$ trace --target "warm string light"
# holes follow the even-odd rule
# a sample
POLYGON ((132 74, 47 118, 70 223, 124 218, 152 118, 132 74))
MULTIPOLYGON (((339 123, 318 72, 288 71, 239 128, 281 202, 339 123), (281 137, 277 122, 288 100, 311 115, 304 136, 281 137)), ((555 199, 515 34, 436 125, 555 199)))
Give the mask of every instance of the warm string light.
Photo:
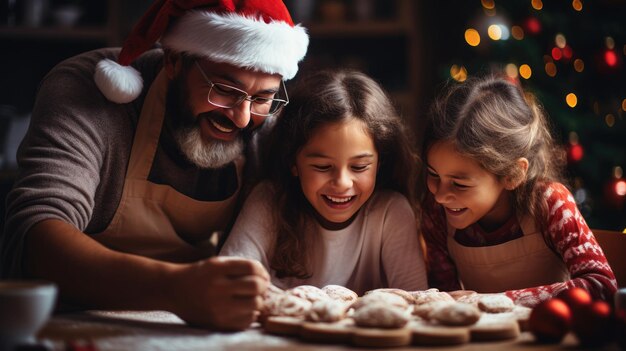
POLYGON ((467 71, 465 67, 463 66, 459 66, 455 64, 455 65, 452 66, 450 70, 450 74, 452 78, 459 82, 464 82, 467 78, 467 71))
POLYGON ((568 106, 572 108, 576 107, 577 103, 578 103, 578 99, 575 93, 570 93, 568 94, 567 94, 565 99, 568 106))
POLYGON ((620 166, 616 166, 613 170, 613 176, 615 180, 614 186, 614 190, 617 196, 623 197, 626 196, 626 181, 622 178, 623 176, 623 171, 621 167, 620 166))
POLYGON ((582 159, 584 155, 584 151, 583 147, 579 144, 578 134, 573 131, 569 133, 569 142, 570 144, 568 152, 568 159, 572 162, 578 162, 582 159))

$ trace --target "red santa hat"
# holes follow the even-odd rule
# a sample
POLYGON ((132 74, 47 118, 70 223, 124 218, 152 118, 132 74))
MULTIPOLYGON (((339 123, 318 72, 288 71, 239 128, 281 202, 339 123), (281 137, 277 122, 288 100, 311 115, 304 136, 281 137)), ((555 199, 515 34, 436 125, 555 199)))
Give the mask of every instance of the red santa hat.
POLYGON ((143 90, 143 81, 139 72, 130 66, 133 61, 153 46, 159 39, 163 47, 179 52, 185 52, 217 62, 226 63, 271 74, 279 74, 286 80, 293 78, 298 70, 298 62, 304 58, 309 41, 305 28, 294 24, 287 9, 281 0, 157 0, 148 10, 133 29, 124 43, 117 62, 108 59, 98 62, 94 77, 96 84, 100 90, 109 100, 119 103, 126 103, 134 100, 143 90))

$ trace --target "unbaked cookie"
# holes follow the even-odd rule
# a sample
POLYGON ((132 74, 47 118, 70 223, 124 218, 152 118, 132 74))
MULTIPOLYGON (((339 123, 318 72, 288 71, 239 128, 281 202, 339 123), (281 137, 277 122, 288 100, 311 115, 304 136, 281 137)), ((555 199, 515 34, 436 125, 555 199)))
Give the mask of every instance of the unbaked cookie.
POLYGON ((399 296, 406 300, 409 305, 415 304, 415 300, 411 294, 404 290, 395 288, 378 288, 380 289, 376 289, 365 292, 365 295, 376 292, 381 292, 394 294, 399 296))
POLYGON ((473 305, 477 307, 478 307, 478 302, 480 298, 482 295, 478 293, 474 294, 469 294, 456 298, 456 301, 459 302, 473 305))
POLYGON ((395 294, 387 292, 382 292, 373 292, 358 298, 356 302, 351 306, 356 310, 360 309, 361 307, 376 303, 382 303, 390 307, 397 307, 401 309, 407 309, 409 305, 408 304, 405 299, 395 294))
POLYGON ((338 285, 326 285, 321 290, 323 291, 332 299, 345 302, 351 304, 356 301, 358 297, 357 293, 345 287, 338 285))
POLYGON ((309 312, 312 306, 311 302, 305 299, 292 295, 285 294, 274 296, 275 301, 271 301, 265 305, 268 307, 265 311, 266 315, 271 316, 284 316, 295 317, 304 319, 309 312))
POLYGON ((471 296, 477 295, 477 292, 472 290, 458 290, 454 291, 449 291, 448 294, 454 299, 458 301, 459 299, 463 298, 467 298, 471 296))
POLYGON ((453 304, 456 302, 446 301, 433 301, 425 303, 419 305, 415 305, 412 313, 422 319, 426 320, 430 320, 432 312, 439 308, 448 305, 453 304))
POLYGON ((455 302, 457 303, 454 303, 437 308, 430 314, 431 319, 436 321, 443 325, 452 326, 467 326, 475 323, 481 318, 481 312, 473 305, 455 302))
POLYGON ((310 321, 317 322, 322 322, 329 323, 336 322, 345 318, 350 304, 345 302, 331 299, 325 299, 314 302, 306 318, 310 321))
POLYGON ((479 298, 477 304, 478 308, 484 312, 493 313, 498 313, 509 312, 513 310, 515 306, 514 302, 510 298, 503 294, 482 294, 479 298))
POLYGON ((363 306, 354 312, 353 318, 357 326, 377 328, 400 328, 405 326, 409 320, 410 316, 406 309, 391 307, 387 304, 383 302, 375 302, 363 306))
POLYGON ((270 284, 265 292, 262 297, 263 302, 263 306, 260 310, 260 316, 264 317, 277 314, 277 305, 280 301, 281 297, 285 295, 285 291, 279 288, 272 284, 270 284))
POLYGON ((329 296, 321 289, 311 285, 301 285, 287 290, 286 291, 287 294, 299 297, 307 300, 312 303, 324 299, 329 299, 329 296))
POLYGON ((445 292, 441 292, 437 289, 430 289, 423 291, 412 291, 408 293, 413 296, 416 305, 420 305, 428 302, 437 301, 442 301, 455 302, 454 298, 445 292))

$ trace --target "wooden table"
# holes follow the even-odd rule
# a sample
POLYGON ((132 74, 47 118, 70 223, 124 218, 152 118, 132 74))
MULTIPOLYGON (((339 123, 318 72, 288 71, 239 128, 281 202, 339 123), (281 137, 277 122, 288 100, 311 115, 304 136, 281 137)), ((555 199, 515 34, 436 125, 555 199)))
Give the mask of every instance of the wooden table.
MULTIPOLYGON (((128 351, 161 350, 166 351, 186 350, 306 350, 354 351, 363 349, 346 345, 329 345, 304 343, 295 338, 289 338, 265 334, 259 327, 254 327, 242 332, 230 333, 215 332, 190 327, 172 313, 158 311, 148 312, 122 312, 88 311, 88 312, 54 315, 39 334, 39 338, 56 350, 66 350, 68 343, 81 344, 81 341, 88 341, 99 351, 128 351)), ((534 343, 532 335, 526 331, 515 341, 480 343, 470 343, 462 346, 430 348, 431 350, 444 351, 452 350, 457 351, 528 350, 536 351, 576 349, 576 338, 569 334, 560 345, 541 345, 534 343)), ((415 345, 414 347, 397 348, 394 350, 429 350, 425 347, 415 345)), ((620 350, 616 345, 609 345, 605 350, 620 350)))

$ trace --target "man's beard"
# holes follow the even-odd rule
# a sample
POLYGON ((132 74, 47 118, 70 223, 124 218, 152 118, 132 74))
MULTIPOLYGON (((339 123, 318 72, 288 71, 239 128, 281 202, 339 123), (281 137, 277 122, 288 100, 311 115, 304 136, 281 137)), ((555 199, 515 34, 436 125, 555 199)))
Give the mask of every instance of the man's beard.
POLYGON ((223 121, 225 117, 220 115, 219 111, 213 111, 196 117, 192 113, 186 98, 189 95, 186 86, 180 76, 170 82, 168 89, 166 104, 166 112, 169 116, 170 124, 174 139, 183 155, 192 163, 201 168, 217 169, 223 167, 238 158, 243 153, 244 147, 243 132, 242 130, 235 140, 229 141, 225 141, 213 139, 207 141, 202 138, 199 123, 202 118, 211 118, 219 115, 223 121))
POLYGON ((197 121, 194 126, 174 130, 175 139, 181 151, 189 161, 201 168, 209 168, 214 169, 223 167, 237 158, 243 153, 244 145, 242 138, 240 136, 235 140, 227 142, 218 140, 203 141, 197 121))

